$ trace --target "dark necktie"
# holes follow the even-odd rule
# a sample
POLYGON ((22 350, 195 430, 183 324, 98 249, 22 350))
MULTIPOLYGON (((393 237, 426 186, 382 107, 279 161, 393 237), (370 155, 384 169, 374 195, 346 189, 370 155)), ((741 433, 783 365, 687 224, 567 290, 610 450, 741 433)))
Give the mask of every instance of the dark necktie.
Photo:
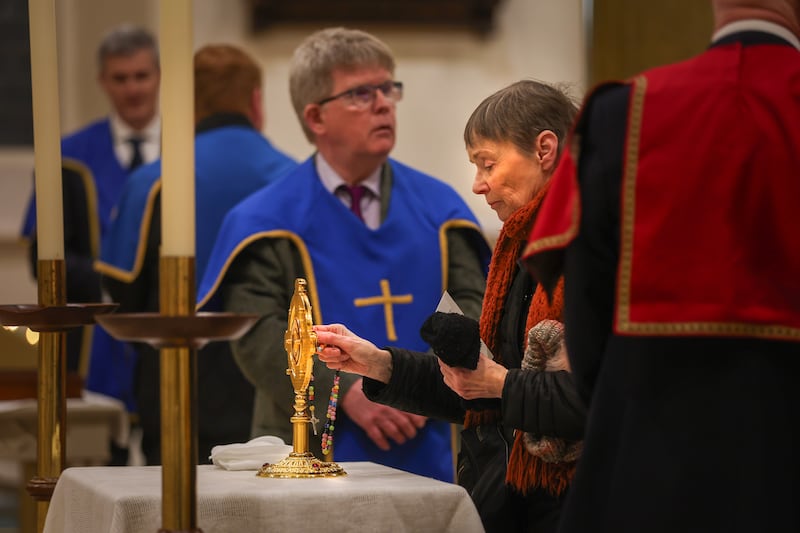
POLYGON ((353 186, 343 185, 339 187, 344 190, 349 194, 351 201, 350 210, 362 221, 364 221, 361 209, 361 201, 367 191, 367 187, 360 185, 353 186))
POLYGON ((128 168, 128 172, 131 172, 144 163, 143 156, 141 150, 141 146, 143 139, 139 137, 132 137, 127 140, 131 144, 132 150, 132 156, 129 163, 128 168))

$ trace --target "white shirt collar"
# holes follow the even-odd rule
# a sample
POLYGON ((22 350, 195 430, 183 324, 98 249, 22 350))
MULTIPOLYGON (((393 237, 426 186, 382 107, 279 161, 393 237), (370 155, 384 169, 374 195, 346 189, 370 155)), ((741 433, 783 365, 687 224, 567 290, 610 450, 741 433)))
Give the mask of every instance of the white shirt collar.
POLYGON ((789 30, 783 26, 771 22, 758 19, 747 19, 737 21, 727 24, 715 32, 712 37, 712 43, 732 34, 745 31, 757 31, 775 35, 785 40, 793 45, 796 49, 800 50, 800 39, 789 30))
POLYGON ((115 143, 123 143, 135 135, 141 137, 143 140, 151 142, 159 142, 161 127, 160 120, 160 115, 157 113, 147 126, 140 130, 135 130, 122 120, 116 113, 112 112, 109 117, 111 130, 115 143))
MULTIPOLYGON (((323 186, 334 195, 338 187, 342 185, 348 185, 329 164, 318 151, 315 157, 316 168, 323 186)), ((382 165, 380 165, 364 180, 359 184, 368 188, 375 198, 380 198, 380 189, 382 165)))
POLYGON ((157 114, 146 127, 138 131, 133 129, 119 117, 116 113, 112 112, 109 116, 110 126, 115 156, 123 168, 127 168, 132 158, 132 147, 128 142, 133 135, 143 139, 140 148, 144 163, 149 163, 155 160, 160 156, 161 134, 161 125, 160 116, 157 114))

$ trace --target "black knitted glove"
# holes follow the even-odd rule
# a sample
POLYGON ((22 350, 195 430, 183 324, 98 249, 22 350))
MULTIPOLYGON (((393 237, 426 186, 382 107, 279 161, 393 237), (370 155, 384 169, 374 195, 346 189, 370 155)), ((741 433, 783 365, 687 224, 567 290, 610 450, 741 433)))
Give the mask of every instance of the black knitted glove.
POLYGON ((480 339, 478 322, 461 314, 436 312, 423 323, 419 334, 431 347, 435 355, 439 357, 447 366, 467 368, 473 370, 477 367, 480 348, 480 339))

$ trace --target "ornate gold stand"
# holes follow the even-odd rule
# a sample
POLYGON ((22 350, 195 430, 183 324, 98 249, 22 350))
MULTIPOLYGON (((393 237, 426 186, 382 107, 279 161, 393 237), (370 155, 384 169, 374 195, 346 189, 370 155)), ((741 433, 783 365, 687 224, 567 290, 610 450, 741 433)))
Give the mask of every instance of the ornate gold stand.
POLYGON ((66 304, 65 274, 65 263, 63 259, 38 261, 38 305, 0 305, 0 322, 5 326, 24 326, 40 333, 38 348, 38 373, 37 396, 38 407, 37 432, 37 474, 27 483, 27 491, 37 503, 37 530, 42 532, 50 500, 65 462, 66 446, 66 374, 65 359, 66 329, 95 323, 95 315, 112 312, 117 304, 66 304))
POLYGON ((142 313, 118 314, 99 317, 98 322, 114 337, 120 340, 144 342, 160 349, 160 365, 162 479, 162 527, 158 533, 201 533, 196 524, 197 415, 195 410, 196 400, 196 351, 210 341, 235 339, 244 334, 259 318, 255 315, 242 315, 227 313, 194 313, 195 301, 195 258, 191 256, 160 257, 160 313, 142 313))
POLYGON ((295 280, 295 288, 289 311, 288 328, 285 333, 284 342, 288 357, 288 366, 287 373, 291 379, 295 394, 294 405, 294 414, 290 419, 293 425, 293 452, 287 457, 275 464, 265 464, 256 474, 261 477, 290 478, 333 477, 346 475, 342 467, 334 462, 326 462, 318 460, 308 450, 308 427, 310 419, 307 413, 307 391, 312 374, 313 358, 317 345, 317 337, 312 328, 313 322, 310 303, 306 291, 306 280, 299 278, 295 280))

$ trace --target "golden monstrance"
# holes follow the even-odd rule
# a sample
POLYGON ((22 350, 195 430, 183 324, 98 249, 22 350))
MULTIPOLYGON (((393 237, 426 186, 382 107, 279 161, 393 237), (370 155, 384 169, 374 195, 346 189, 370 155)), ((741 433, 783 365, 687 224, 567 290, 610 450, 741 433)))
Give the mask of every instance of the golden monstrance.
POLYGON ((313 357, 317 348, 317 337, 312 328, 313 324, 311 307, 306 290, 306 280, 298 277, 295 281, 294 293, 290 304, 288 320, 288 328, 285 333, 284 342, 288 357, 288 368, 286 372, 290 377, 294 391, 294 413, 291 419, 293 430, 293 451, 286 458, 275 464, 265 463, 256 474, 261 477, 284 478, 332 477, 346 475, 341 466, 334 462, 325 462, 318 459, 309 451, 309 428, 310 420, 307 410, 307 397, 309 385, 312 377, 313 357))

